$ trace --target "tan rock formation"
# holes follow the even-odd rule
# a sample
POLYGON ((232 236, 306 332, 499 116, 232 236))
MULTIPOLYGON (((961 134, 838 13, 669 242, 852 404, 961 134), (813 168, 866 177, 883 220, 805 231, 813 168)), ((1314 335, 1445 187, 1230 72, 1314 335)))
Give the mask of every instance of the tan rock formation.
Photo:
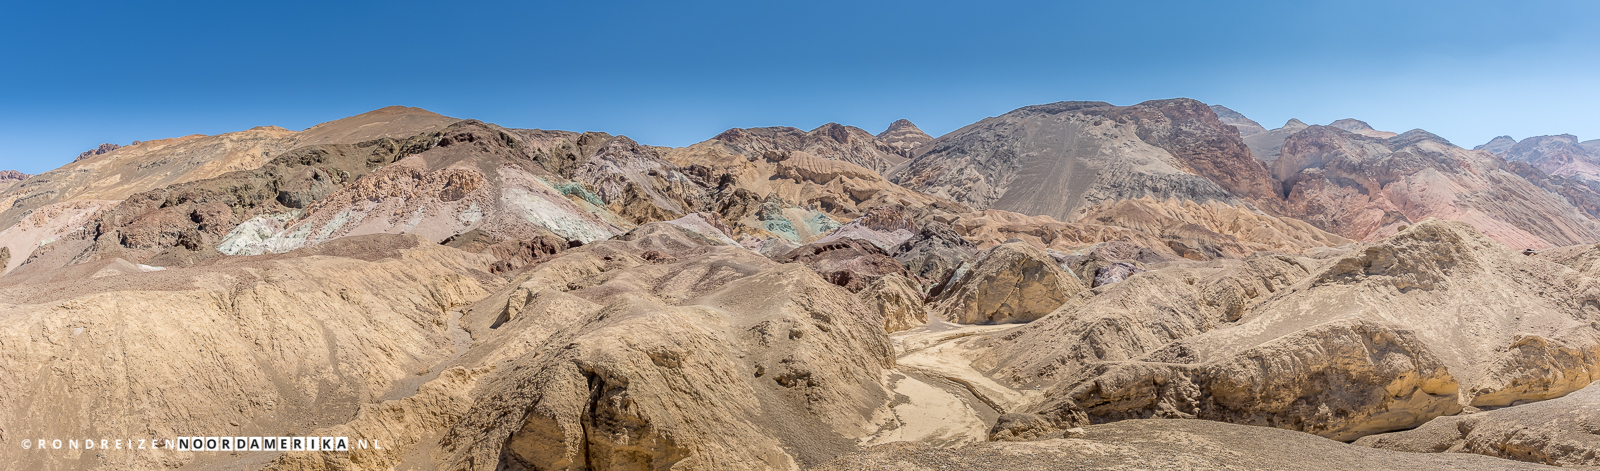
POLYGON ((914 281, 898 274, 889 274, 878 279, 857 294, 866 305, 884 319, 884 329, 891 333, 908 329, 928 323, 923 293, 914 281))
MULTIPOLYGON (((8 437, 174 438, 180 436, 260 436, 310 432, 315 426, 347 420, 365 404, 374 403, 451 353, 449 311, 481 297, 498 282, 486 276, 488 258, 442 247, 413 236, 382 235, 342 239, 310 250, 268 257, 230 259, 201 267, 146 272, 113 269, 111 261, 83 264, 27 278, 25 283, 0 287, 0 314, 9 320, 0 330, 7 354, 0 356, 0 417, 8 437)), ((90 449, 54 454, 0 454, 0 467, 19 469, 131 469, 175 466, 216 457, 165 450, 101 454, 90 449)))
POLYGON ((1395 236, 1335 259, 1319 260, 1259 255, 1244 262, 1228 261, 1145 273, 1074 298, 1046 318, 990 341, 993 349, 975 364, 1014 384, 1054 384, 1048 400, 1032 409, 1063 424, 1147 417, 1192 417, 1296 429, 1347 441, 1369 434, 1417 426, 1437 416, 1455 414, 1464 407, 1504 406, 1519 401, 1548 399, 1581 388, 1595 377, 1590 359, 1600 347, 1586 308, 1580 308, 1594 279, 1549 262, 1517 254, 1462 223, 1432 220, 1412 226, 1395 236))
POLYGON ((797 264, 779 264, 737 246, 728 246, 678 227, 648 223, 626 237, 573 249, 530 270, 506 289, 479 302, 467 319, 484 361, 509 360, 481 390, 479 403, 437 443, 439 466, 493 469, 502 459, 535 469, 604 469, 669 466, 679 469, 791 469, 844 448, 867 427, 861 412, 889 400, 879 383, 882 371, 893 365, 883 319, 849 294, 797 264), (633 254, 651 250, 662 251, 677 261, 653 264, 633 254))
POLYGON ((1355 445, 1413 453, 1469 453, 1562 467, 1592 467, 1600 463, 1600 440, 1594 432, 1598 417, 1593 405, 1600 401, 1600 385, 1593 385, 1560 398, 1477 413, 1437 418, 1415 429, 1399 432, 1367 436, 1355 441, 1355 445))
POLYGON ((1086 284, 1060 268, 1053 259, 1038 249, 1025 243, 1010 243, 997 246, 982 254, 963 271, 958 271, 933 301, 933 310, 952 322, 967 324, 984 324, 1030 322, 1052 312, 1070 297, 1086 288, 1086 284))

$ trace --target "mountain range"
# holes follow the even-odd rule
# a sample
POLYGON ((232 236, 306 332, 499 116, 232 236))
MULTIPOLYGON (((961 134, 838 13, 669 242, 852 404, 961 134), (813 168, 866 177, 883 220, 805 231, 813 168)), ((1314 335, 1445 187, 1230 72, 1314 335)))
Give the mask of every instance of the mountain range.
POLYGON ((855 126, 733 128, 684 148, 655 146, 604 132, 518 129, 406 107, 385 108, 295 131, 277 127, 98 146, 39 176, 0 171, 0 300, 1 440, 17 437, 344 436, 381 440, 386 448, 345 452, 0 454, 4 468, 501 469, 935 469, 931 456, 974 469, 1046 469, 1064 459, 1089 459, 1088 468, 1117 467, 1154 457, 1194 469, 1236 459, 1245 468, 1318 467, 1280 459, 1285 450, 1310 450, 1327 463, 1494 469, 1600 465, 1600 446, 1582 423, 1545 422, 1553 403, 1582 401, 1600 372, 1600 143, 1565 134, 1493 141, 1469 150, 1421 129, 1389 133, 1355 119, 1268 128, 1229 108, 1181 98, 1128 105, 1075 101, 1026 106, 934 138, 904 119, 875 134, 855 126), (1533 430, 1539 441, 1488 430, 1533 430))

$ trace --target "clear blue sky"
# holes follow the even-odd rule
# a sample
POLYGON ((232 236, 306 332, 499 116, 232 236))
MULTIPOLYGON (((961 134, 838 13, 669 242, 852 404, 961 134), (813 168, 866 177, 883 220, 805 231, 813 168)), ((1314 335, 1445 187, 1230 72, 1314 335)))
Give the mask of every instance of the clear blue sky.
POLYGON ((704 140, 729 127, 787 125, 807 129, 833 120, 879 132, 893 119, 909 118, 934 136, 1021 106, 1064 100, 1100 100, 1120 104, 1184 96, 1229 106, 1273 128, 1292 117, 1316 124, 1353 116, 1390 131, 1425 128, 1470 148, 1496 135, 1576 134, 1586 140, 1600 137, 1600 1, 1276 2, 921 2, 694 2, 186 2, 182 1, 14 2, 8 5, 0 67, 0 168, 35 173, 54 168, 101 142, 117 143, 274 125, 295 129, 389 105, 402 104, 509 126, 616 132, 649 144, 679 146, 704 140))

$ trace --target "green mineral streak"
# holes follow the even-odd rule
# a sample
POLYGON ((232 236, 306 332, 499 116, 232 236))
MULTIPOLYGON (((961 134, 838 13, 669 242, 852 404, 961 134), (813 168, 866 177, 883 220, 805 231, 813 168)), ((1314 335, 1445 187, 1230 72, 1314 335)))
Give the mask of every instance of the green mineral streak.
POLYGON ((592 204, 598 207, 606 207, 605 203, 596 195, 590 192, 579 182, 574 182, 556 183, 544 180, 545 183, 565 196, 571 196, 575 195, 592 204))

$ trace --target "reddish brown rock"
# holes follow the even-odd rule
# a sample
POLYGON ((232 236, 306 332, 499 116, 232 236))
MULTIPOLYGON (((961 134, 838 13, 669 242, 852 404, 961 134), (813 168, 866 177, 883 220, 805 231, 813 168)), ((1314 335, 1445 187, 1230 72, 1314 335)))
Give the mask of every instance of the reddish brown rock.
POLYGON ((811 244, 799 247, 775 259, 780 262, 798 262, 806 265, 830 282, 854 292, 860 291, 878 279, 891 274, 909 277, 905 269, 884 250, 869 242, 850 238, 811 244))

